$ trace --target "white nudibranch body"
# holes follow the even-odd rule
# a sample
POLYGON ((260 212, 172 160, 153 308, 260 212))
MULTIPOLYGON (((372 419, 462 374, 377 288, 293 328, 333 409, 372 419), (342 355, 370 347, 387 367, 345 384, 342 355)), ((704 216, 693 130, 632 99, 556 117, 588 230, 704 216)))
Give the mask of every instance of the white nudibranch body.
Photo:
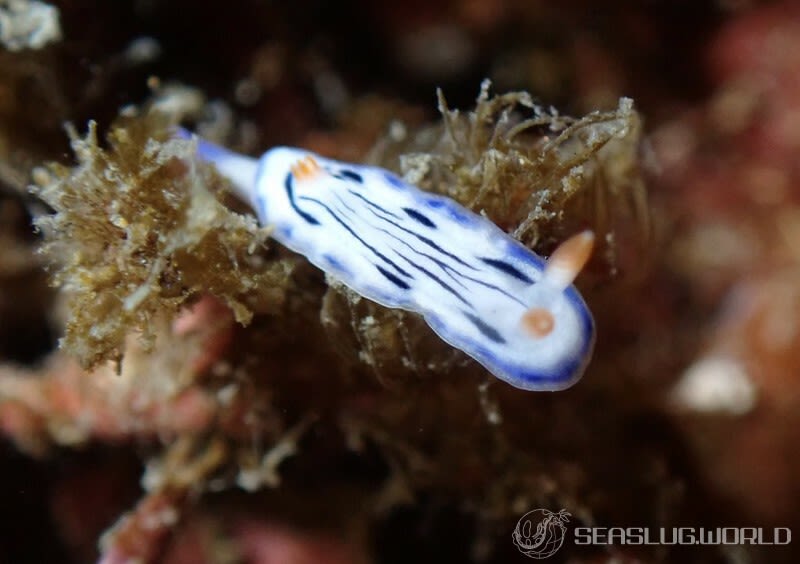
POLYGON ((489 221, 450 199, 422 191, 382 168, 345 163, 323 158, 301 149, 277 147, 255 160, 198 139, 198 156, 213 163, 255 209, 262 224, 273 228, 273 237, 358 293, 385 306, 418 312, 443 340, 467 353, 500 379, 525 390, 562 390, 579 380, 590 357, 594 341, 594 324, 589 309, 571 283, 590 255, 594 237, 591 232, 582 232, 563 243, 546 262, 489 221))

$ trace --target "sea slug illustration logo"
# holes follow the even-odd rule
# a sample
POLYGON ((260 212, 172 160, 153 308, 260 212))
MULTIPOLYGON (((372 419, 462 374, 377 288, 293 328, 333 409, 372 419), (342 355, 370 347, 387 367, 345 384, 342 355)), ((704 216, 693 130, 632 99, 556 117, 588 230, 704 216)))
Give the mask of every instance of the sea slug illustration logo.
POLYGON ((565 524, 571 515, 563 509, 555 513, 546 509, 534 509, 521 517, 516 526, 512 536, 514 543, 520 551, 527 556, 536 559, 548 558, 557 552, 563 544, 566 530, 565 524))

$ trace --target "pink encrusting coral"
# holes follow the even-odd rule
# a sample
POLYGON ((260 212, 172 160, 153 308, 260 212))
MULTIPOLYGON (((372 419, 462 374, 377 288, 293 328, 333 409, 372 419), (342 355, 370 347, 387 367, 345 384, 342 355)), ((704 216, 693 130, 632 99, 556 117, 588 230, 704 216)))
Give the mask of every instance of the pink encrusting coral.
POLYGON ((229 309, 210 296, 205 296, 177 316, 171 328, 162 320, 156 352, 145 349, 135 335, 128 339, 125 351, 125 363, 120 366, 108 363, 88 372, 66 354, 53 353, 44 366, 36 370, 2 367, 0 383, 0 426, 21 448, 39 453, 51 443, 74 446, 94 441, 122 442, 156 437, 173 438, 182 434, 201 434, 220 424, 220 419, 232 434, 245 433, 246 426, 241 419, 245 414, 240 412, 241 402, 235 389, 222 391, 212 386, 200 386, 197 381, 220 357, 232 340, 233 316, 229 309))

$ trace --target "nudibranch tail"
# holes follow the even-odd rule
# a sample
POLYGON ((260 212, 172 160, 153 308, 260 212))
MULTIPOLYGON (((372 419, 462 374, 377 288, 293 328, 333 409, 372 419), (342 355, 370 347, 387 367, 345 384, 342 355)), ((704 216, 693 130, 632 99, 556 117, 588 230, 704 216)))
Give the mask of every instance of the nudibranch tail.
POLYGON ((254 189, 258 168, 258 159, 239 154, 198 137, 183 128, 177 127, 174 132, 176 137, 189 140, 196 139, 198 156, 203 160, 214 164, 220 173, 231 181, 238 196, 247 202, 254 204, 254 189))
POLYGON ((559 245, 547 260, 544 272, 545 280, 557 288, 564 289, 570 286, 588 261, 591 255, 595 239, 594 233, 590 230, 586 230, 571 237, 559 245))
POLYGON ((257 162, 199 140, 199 155, 217 165, 221 173, 230 177, 246 199, 253 203, 261 223, 272 227, 273 237, 358 293, 385 306, 418 312, 443 340, 474 358, 494 375, 512 385, 527 390, 559 390, 569 387, 580 377, 590 357, 594 341, 594 324, 589 310, 572 283, 591 253, 594 237, 590 230, 566 240, 546 262, 484 217, 467 210, 449 198, 425 192, 381 168, 334 161, 297 148, 279 147, 266 152, 257 162))

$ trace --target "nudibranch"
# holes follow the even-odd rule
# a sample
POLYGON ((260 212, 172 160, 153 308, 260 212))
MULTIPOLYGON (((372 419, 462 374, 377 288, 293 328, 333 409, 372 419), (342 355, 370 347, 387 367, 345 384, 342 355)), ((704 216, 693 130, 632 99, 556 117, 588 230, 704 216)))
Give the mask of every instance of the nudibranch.
MULTIPOLYGON (((257 159, 241 155, 198 138, 198 156, 212 163, 230 180, 239 194, 253 206, 262 225, 271 226, 273 237, 361 295, 384 306, 418 312, 443 340, 471 356, 498 378, 525 390, 562 390, 579 380, 592 353, 595 331, 592 315, 572 283, 591 253, 594 237, 590 230, 570 237, 545 261, 487 219, 468 210, 448 198, 423 191, 382 168, 338 162, 298 148, 276 147, 257 159)), ((181 129, 180 136, 188 139, 192 135, 181 129)))

